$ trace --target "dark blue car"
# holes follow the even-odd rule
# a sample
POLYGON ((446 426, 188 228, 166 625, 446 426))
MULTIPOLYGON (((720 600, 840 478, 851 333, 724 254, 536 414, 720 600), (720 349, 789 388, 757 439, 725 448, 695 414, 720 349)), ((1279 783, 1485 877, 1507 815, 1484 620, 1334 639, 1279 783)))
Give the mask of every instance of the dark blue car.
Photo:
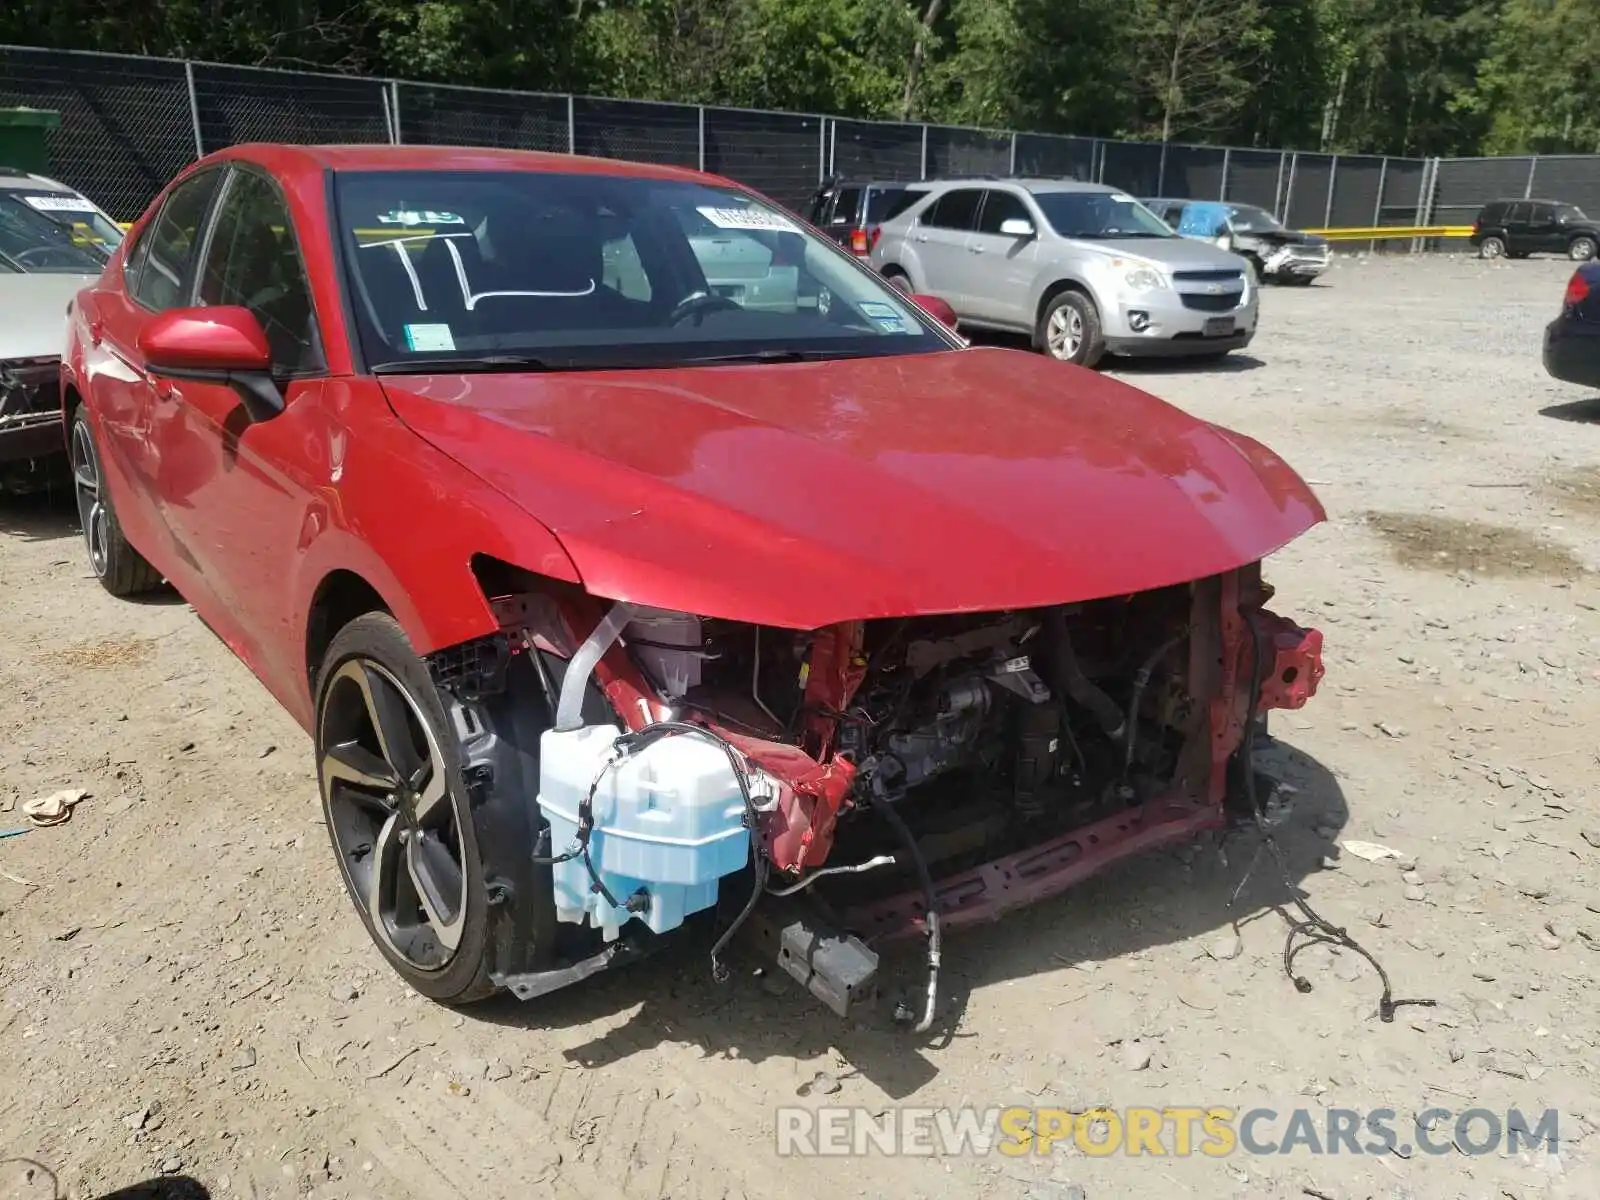
POLYGON ((1565 293, 1561 313, 1546 329, 1543 356, 1544 365, 1549 374, 1558 379, 1590 387, 1600 388, 1600 262, 1581 265, 1570 280, 1565 293))

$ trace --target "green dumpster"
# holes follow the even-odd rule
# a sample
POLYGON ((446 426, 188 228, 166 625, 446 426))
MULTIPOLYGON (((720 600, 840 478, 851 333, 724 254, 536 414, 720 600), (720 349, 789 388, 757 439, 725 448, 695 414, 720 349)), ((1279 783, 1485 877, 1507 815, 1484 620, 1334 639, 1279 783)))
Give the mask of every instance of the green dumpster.
POLYGON ((23 108, 0 108, 0 166, 33 173, 49 174, 50 165, 47 132, 60 126, 61 114, 54 110, 23 108))

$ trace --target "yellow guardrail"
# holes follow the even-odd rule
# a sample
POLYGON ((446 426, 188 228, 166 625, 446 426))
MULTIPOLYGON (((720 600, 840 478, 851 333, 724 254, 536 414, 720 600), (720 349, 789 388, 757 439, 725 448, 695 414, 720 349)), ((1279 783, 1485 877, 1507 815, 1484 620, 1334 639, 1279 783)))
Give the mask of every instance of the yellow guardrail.
POLYGON ((1312 229, 1306 231, 1323 237, 1331 241, 1348 241, 1420 238, 1466 238, 1472 234, 1472 226, 1440 226, 1391 227, 1359 227, 1312 229))

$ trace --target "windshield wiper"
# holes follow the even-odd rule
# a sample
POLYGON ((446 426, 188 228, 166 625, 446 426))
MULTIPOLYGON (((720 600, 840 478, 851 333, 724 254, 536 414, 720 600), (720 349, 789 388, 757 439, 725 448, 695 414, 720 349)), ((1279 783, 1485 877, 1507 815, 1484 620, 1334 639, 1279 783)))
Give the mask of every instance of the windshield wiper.
POLYGON ((539 358, 519 355, 500 354, 494 355, 420 359, 394 360, 372 364, 369 369, 372 374, 417 374, 516 371, 546 371, 560 369, 539 358))
POLYGON ((744 352, 690 358, 679 360, 671 365, 694 366, 736 364, 748 363, 761 364, 824 361, 834 359, 865 357, 863 354, 824 350, 763 349, 744 352))

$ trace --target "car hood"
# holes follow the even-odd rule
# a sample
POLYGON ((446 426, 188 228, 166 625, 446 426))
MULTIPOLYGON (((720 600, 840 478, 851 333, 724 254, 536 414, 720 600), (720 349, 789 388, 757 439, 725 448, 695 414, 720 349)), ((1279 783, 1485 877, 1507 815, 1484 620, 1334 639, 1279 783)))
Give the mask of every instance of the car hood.
POLYGON ((1183 236, 1163 237, 1096 240, 1079 243, 1112 255, 1140 258, 1165 267, 1183 269, 1225 269, 1244 270, 1246 265, 1243 259, 1210 241, 1183 236))
POLYGON ((67 305, 78 292, 95 281, 95 276, 72 274, 24 274, 0 273, 0 360, 60 356, 65 345, 67 305))
POLYGON ((1234 234, 1236 241, 1243 243, 1257 242, 1275 246, 1293 245, 1319 247, 1329 245, 1328 240, 1323 236, 1302 231, 1285 229, 1281 230, 1242 231, 1234 234))
POLYGON ((1205 423, 1133 387, 1023 351, 978 349, 815 363, 610 372, 386 377, 382 383, 396 413, 416 433, 511 499, 555 533, 593 594, 676 610, 802 630, 853 619, 1023 608, 1125 594, 1216 574, 1259 560, 1323 518, 1322 507, 1301 479, 1269 450, 1242 436, 1205 423))

